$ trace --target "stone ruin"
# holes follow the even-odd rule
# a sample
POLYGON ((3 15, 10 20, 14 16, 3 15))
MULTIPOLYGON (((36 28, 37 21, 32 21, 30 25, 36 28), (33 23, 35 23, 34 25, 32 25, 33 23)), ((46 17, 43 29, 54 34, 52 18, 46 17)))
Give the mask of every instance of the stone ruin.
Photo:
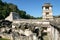
POLYGON ((60 20, 59 22, 60 18, 53 18, 52 13, 52 5, 49 4, 51 3, 47 3, 42 6, 43 12, 43 17, 42 18, 44 19, 39 20, 41 19, 21 19, 18 14, 19 13, 11 12, 10 15, 6 18, 5 18, 4 22, 3 20, 0 20, 0 37, 5 38, 7 38, 11 40, 60 40, 60 20))

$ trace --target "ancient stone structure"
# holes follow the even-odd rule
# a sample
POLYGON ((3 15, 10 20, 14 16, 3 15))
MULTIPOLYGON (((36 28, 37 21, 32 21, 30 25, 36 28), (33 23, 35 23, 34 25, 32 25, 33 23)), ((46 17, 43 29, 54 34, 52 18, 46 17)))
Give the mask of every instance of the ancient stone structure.
POLYGON ((12 21, 20 19, 19 14, 15 12, 11 12, 9 16, 6 18, 4 19, 7 20, 12 21))
POLYGON ((53 16, 52 9, 52 5, 50 3, 46 3, 42 6, 43 12, 43 20, 53 20, 53 16))
MULTIPOLYGON (((42 19, 40 20, 40 19, 22 19, 19 17, 18 13, 12 12, 10 14, 5 20, 8 20, 12 22, 12 27, 8 29, 12 29, 12 32, 9 35, 11 34, 10 38, 11 38, 11 40, 60 40, 60 39, 59 39, 60 37, 59 36, 60 35, 60 24, 57 22, 57 19, 54 19, 52 14, 54 14, 52 13, 52 5, 50 3, 46 3, 42 6, 42 9, 43 9, 42 14, 43 14, 42 19), (56 25, 55 23, 57 23, 56 25), (56 21, 55 21, 56 20, 56 21), (59 24, 59 25, 58 25, 59 24)), ((60 19, 58 19, 59 21, 60 19)), ((4 32, 2 31, 2 32, 4 32)), ((2 29, 2 28, 1 28, 2 29)), ((4 30, 5 30, 5 29, 4 30)), ((1 36, 1 35, 0 35, 1 36)), ((8 35, 7 35, 8 36, 8 35)), ((5 36, 6 37, 6 36, 5 36)))

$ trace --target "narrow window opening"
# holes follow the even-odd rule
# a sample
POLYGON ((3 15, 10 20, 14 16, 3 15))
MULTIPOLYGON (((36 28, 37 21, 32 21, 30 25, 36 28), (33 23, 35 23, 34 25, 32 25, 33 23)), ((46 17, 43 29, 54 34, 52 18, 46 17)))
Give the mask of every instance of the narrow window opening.
POLYGON ((49 7, 45 7, 47 11, 48 9, 49 11, 49 7))
POLYGON ((46 12, 46 16, 50 15, 49 14, 49 12, 46 12))
POLYGON ((46 18, 46 20, 49 20, 49 18, 46 18))

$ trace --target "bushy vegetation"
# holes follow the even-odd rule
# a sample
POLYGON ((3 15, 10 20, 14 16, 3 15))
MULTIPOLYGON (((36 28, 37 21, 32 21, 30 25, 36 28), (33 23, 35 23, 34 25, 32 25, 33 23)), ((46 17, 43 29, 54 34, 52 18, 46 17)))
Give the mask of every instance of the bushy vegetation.
POLYGON ((9 17, 10 12, 16 12, 20 14, 18 15, 22 18, 27 19, 36 19, 36 18, 26 13, 26 11, 20 10, 19 10, 17 6, 11 3, 2 2, 2 0, 0 0, 0 19, 5 19, 8 15, 9 17))
POLYGON ((60 18, 60 15, 56 16, 54 16, 52 17, 59 18, 60 18))

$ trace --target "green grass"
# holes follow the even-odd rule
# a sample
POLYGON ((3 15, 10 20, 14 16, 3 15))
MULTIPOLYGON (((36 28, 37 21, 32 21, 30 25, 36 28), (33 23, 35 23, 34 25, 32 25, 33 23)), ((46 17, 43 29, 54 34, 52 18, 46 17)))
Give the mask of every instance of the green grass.
POLYGON ((8 40, 10 39, 0 38, 0 40, 8 40))

